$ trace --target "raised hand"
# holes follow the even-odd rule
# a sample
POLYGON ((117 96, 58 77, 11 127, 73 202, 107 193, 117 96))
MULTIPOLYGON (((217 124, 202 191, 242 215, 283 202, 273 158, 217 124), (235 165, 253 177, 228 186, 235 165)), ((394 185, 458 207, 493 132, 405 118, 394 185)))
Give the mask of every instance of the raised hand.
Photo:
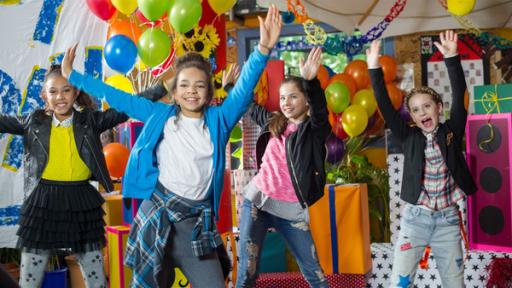
POLYGON ((372 69, 380 67, 380 61, 379 63, 380 53, 381 41, 379 40, 375 40, 371 42, 370 47, 366 49, 367 63, 369 69, 372 69))
POLYGON ((76 51, 78 44, 78 43, 73 46, 67 49, 62 61, 61 68, 62 76, 67 79, 69 79, 69 77, 73 69, 73 63, 76 55, 76 51))
POLYGON ((273 3, 269 8, 266 15, 265 20, 258 16, 260 31, 260 36, 259 49, 261 53, 266 54, 270 53, 271 48, 272 49, 279 38, 280 33, 282 24, 281 17, 277 8, 273 3))
POLYGON ((235 63, 231 65, 227 71, 225 70, 223 71, 222 76, 222 87, 224 87, 229 84, 235 84, 240 74, 240 68, 238 64, 235 63))
POLYGON ((451 30, 446 30, 445 33, 441 32, 439 36, 440 40, 440 42, 434 42, 434 43, 438 49, 443 55, 446 58, 455 56, 458 54, 457 50, 457 46, 458 34, 451 30))
POLYGON ((305 62, 301 58, 299 65, 301 75, 304 79, 309 80, 315 78, 319 69, 320 65, 322 65, 322 52, 321 48, 317 47, 314 47, 310 52, 305 62))

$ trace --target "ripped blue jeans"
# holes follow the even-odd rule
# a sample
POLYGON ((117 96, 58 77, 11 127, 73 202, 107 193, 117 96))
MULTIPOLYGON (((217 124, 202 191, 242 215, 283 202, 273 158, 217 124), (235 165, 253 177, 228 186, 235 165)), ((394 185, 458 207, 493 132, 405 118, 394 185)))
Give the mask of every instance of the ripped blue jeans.
POLYGON ((321 288, 328 287, 328 283, 320 266, 308 223, 304 221, 296 222, 287 220, 258 209, 250 201, 246 199, 243 204, 240 223, 240 246, 236 287, 254 287, 258 275, 259 259, 263 248, 262 245, 267 231, 269 227, 273 227, 284 237, 289 248, 296 259, 302 273, 310 285, 315 288, 319 287, 321 288))
POLYGON ((464 287, 464 268, 460 229, 460 220, 457 206, 451 206, 438 211, 428 210, 415 205, 407 204, 402 213, 402 217, 400 225, 401 229, 395 246, 392 275, 390 285, 393 288, 398 287, 402 288, 413 287, 415 277, 419 262, 423 255, 426 246, 429 245, 437 265, 437 268, 441 277, 442 287, 447 288, 460 288, 464 287))

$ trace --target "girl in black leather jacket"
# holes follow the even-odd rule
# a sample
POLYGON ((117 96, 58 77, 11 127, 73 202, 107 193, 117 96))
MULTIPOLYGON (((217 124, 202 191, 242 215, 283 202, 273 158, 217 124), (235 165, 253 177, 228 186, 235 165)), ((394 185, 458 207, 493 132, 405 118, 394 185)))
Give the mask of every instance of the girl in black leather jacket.
POLYGON ((76 89, 62 76, 60 65, 53 65, 47 73, 42 93, 47 105, 46 109, 37 110, 26 116, 17 117, 0 114, 0 133, 24 135, 24 147, 25 195, 29 195, 24 202, 20 214, 17 246, 22 249, 20 283, 21 287, 40 287, 50 254, 62 249, 75 253, 81 266, 88 287, 106 287, 101 249, 105 246, 105 234, 102 205, 104 200, 95 188, 88 183, 91 178, 97 180, 110 192, 113 188, 102 151, 99 134, 129 119, 126 115, 111 109, 101 112, 91 108, 93 103, 89 96, 76 89))

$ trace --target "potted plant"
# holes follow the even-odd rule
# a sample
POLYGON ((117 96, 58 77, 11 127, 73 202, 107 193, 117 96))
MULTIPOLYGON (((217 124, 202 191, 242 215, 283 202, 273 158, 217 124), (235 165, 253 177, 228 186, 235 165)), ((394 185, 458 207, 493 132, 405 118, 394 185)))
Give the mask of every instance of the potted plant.
POLYGON ((368 201, 370 225, 371 242, 389 242, 391 233, 390 228, 389 193, 388 173, 386 169, 377 167, 372 164, 368 161, 367 157, 360 155, 367 147, 377 139, 376 137, 360 136, 345 139, 345 152, 343 158, 339 162, 332 164, 326 163, 327 184, 334 184, 366 183, 368 188, 368 201))

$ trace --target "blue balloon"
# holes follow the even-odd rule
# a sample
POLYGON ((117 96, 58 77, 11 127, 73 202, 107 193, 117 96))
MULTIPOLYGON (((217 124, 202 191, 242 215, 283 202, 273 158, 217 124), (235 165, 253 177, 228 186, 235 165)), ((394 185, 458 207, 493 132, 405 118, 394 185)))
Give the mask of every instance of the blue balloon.
POLYGON ((137 47, 131 39, 124 35, 115 35, 109 39, 105 45, 104 50, 104 57, 109 67, 117 71, 122 74, 126 74, 133 69, 136 61, 137 53, 137 47))

